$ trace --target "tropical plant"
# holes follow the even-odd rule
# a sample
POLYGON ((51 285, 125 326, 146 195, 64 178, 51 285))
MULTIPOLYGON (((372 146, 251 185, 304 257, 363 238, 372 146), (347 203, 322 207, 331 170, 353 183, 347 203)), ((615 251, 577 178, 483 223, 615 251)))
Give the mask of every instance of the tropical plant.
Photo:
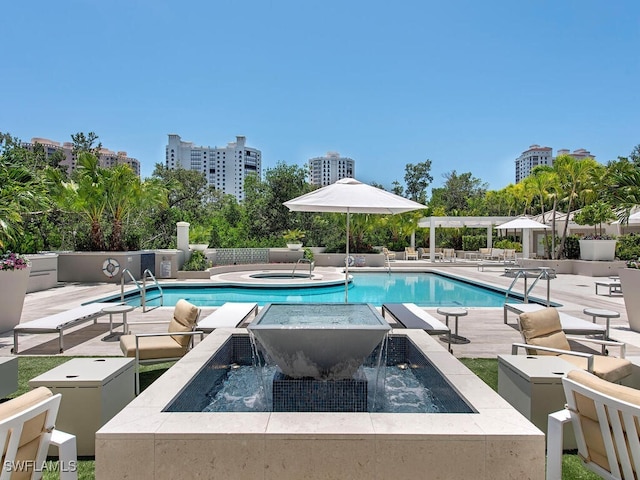
POLYGON ((283 232, 282 237, 284 238, 285 242, 289 244, 300 243, 302 242, 305 236, 305 232, 301 230, 297 229, 290 229, 283 232))
POLYGON ((200 251, 193 251, 190 258, 188 262, 183 265, 182 270, 187 271, 204 271, 208 269, 211 265, 204 252, 200 251))
POLYGON ((599 235, 602 236, 602 223, 617 219, 616 216, 609 204, 608 204, 601 200, 587 205, 581 209, 578 213, 574 215, 574 221, 580 225, 589 225, 594 227, 594 235, 598 235, 598 225, 599 227, 599 235))

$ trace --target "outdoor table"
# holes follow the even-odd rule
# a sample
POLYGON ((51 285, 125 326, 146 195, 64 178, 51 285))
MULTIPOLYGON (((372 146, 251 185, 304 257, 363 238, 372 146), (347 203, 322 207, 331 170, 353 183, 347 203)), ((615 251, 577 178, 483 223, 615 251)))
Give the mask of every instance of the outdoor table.
MULTIPOLYGON (((468 338, 458 335, 458 318, 462 316, 466 316, 468 313, 468 311, 462 308, 454 307, 441 307, 437 308, 437 313, 445 316, 445 322, 448 327, 449 325, 449 316, 455 317, 455 326, 454 333, 451 334, 450 339, 451 343, 459 344, 463 344, 470 343, 470 340, 468 338)), ((445 341, 448 341, 448 335, 444 335, 439 337, 445 341)))
POLYGON ((597 323, 596 318, 600 317, 606 319, 606 328, 604 340, 610 340, 609 334, 610 326, 610 319, 615 318, 620 318, 620 313, 613 311, 604 309, 594 308, 585 308, 582 312, 586 315, 592 316, 593 323, 597 323))
POLYGON ((127 316, 127 312, 133 311, 134 307, 130 305, 115 305, 111 306, 103 307, 102 312, 109 315, 109 319, 110 335, 113 335, 113 317, 112 319, 113 314, 122 314, 123 322, 123 330, 124 334, 128 334, 127 316))

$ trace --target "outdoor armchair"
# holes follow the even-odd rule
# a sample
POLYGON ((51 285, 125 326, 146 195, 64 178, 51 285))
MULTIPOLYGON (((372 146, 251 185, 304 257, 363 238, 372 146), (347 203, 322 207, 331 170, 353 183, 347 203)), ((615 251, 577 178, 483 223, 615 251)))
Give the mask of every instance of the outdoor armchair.
POLYGON ((551 414, 548 418, 547 469, 547 479, 560 479, 562 466, 563 424, 571 422, 575 435, 579 456, 585 467, 606 479, 636 479, 640 470, 640 390, 608 382, 581 370, 572 370, 562 380, 567 404, 565 409, 551 414))
POLYGON ((586 370, 608 381, 616 382, 631 374, 632 368, 631 362, 625 359, 625 344, 613 341, 590 339, 581 337, 577 338, 566 336, 563 330, 558 313, 555 308, 550 307, 539 310, 520 314, 518 323, 522 337, 525 343, 513 343, 512 348, 512 354, 517 354, 518 348, 525 348, 528 355, 556 355, 579 368, 586 370), (620 347, 620 358, 581 352, 571 350, 569 340, 594 343, 600 346, 620 347))
POLYGON ((405 247, 405 259, 408 260, 418 260, 418 254, 414 247, 405 247))
MULTIPOLYGON (((175 306, 172 319, 169 323, 168 332, 158 333, 144 333, 124 335, 120 338, 120 347, 126 357, 135 357, 136 361, 135 389, 136 395, 140 392, 139 369, 139 364, 151 364, 177 360, 184 356, 193 345, 194 336, 198 335, 203 339, 203 332, 195 330, 201 310, 185 300, 180 299, 175 306)), ((137 322, 130 325, 134 326, 146 323, 159 323, 157 322, 137 322)))
POLYGON ((58 446, 60 478, 64 480, 77 480, 77 459, 76 436, 54 429, 62 394, 53 395, 51 391, 45 387, 40 387, 0 404, 0 457, 1 461, 0 480, 17 479, 40 479, 46 469, 49 445, 58 446))

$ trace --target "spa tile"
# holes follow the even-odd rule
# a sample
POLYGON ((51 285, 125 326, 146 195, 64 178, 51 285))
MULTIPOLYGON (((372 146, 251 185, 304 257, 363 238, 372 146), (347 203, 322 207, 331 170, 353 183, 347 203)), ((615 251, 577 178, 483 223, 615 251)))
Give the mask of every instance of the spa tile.
POLYGON ((318 434, 325 435, 369 435, 374 433, 369 413, 357 413, 353 414, 339 413, 272 413, 267 430, 268 435, 309 435, 313 436, 318 434))
POLYGON ((95 477, 103 480, 134 478, 138 480, 154 480, 154 441, 152 435, 141 435, 129 434, 121 437, 112 435, 107 438, 97 438, 95 445, 95 477))

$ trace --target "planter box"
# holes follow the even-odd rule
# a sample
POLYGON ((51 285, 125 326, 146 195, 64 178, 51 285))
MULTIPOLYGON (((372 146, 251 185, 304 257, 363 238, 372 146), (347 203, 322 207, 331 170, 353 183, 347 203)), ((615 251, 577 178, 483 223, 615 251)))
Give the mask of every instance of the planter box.
POLYGON ((0 312, 0 333, 11 331, 20 321, 24 300, 26 293, 31 267, 31 266, 21 270, 10 270, 0 271, 0 304, 2 308, 0 312))
POLYGON ((31 264, 31 270, 27 289, 27 293, 45 290, 56 287, 58 282, 58 253, 43 253, 41 254, 33 254, 27 255, 31 264))
POLYGON ((177 273, 177 280, 196 279, 204 279, 209 280, 211 276, 211 272, 209 270, 201 271, 189 271, 179 270, 177 273))
POLYGON ((582 260, 603 261, 611 261, 615 259, 615 254, 616 240, 579 240, 580 250, 580 257, 582 260))
POLYGON ((628 321, 631 330, 640 332, 640 295, 637 294, 640 290, 640 270, 636 269, 622 268, 619 273, 624 300, 627 313, 628 321))

